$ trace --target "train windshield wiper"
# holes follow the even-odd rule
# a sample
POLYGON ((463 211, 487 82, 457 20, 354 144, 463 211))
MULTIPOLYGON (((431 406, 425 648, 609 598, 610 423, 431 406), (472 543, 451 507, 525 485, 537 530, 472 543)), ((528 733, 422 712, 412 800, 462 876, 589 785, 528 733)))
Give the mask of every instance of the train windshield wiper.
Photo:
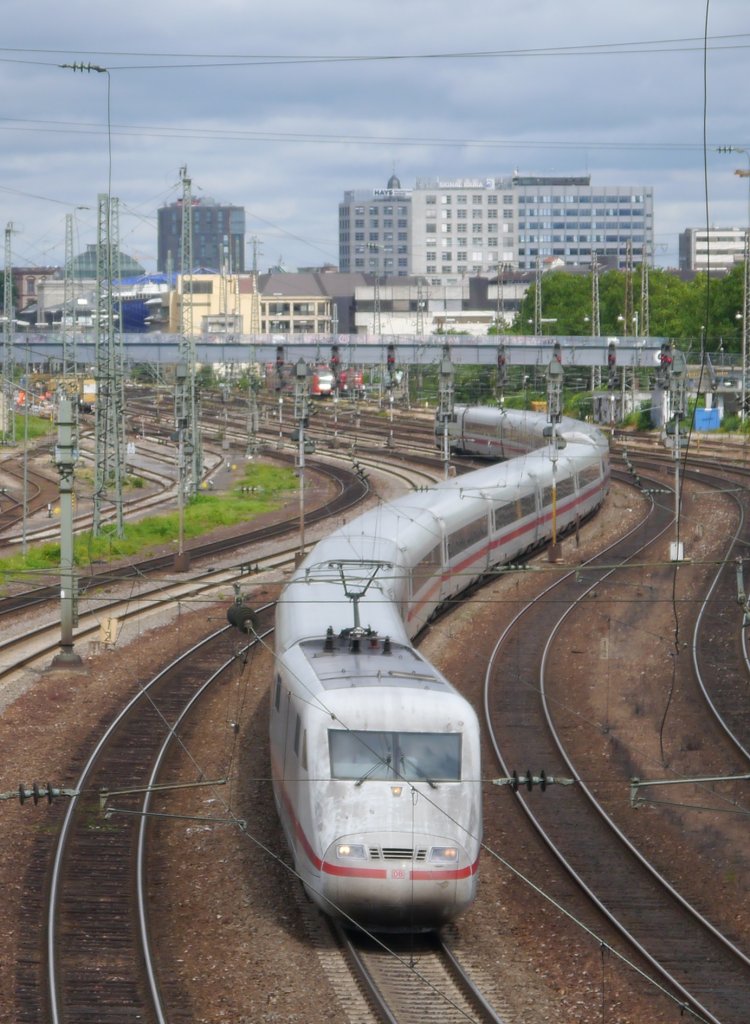
POLYGON ((400 757, 400 762, 403 769, 407 763, 417 776, 427 782, 431 788, 436 789, 438 788, 437 784, 434 780, 421 770, 417 764, 410 758, 402 754, 400 757))
POLYGON ((355 787, 361 786, 365 780, 366 780, 383 764, 389 769, 391 765, 391 756, 389 755, 384 758, 377 759, 366 772, 355 783, 355 787))

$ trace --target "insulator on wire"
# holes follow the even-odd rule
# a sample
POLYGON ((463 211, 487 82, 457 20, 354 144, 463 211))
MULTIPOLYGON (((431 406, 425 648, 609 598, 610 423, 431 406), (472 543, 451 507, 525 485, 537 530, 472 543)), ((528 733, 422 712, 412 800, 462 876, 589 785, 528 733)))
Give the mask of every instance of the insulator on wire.
POLYGON ((240 603, 234 602, 229 608, 227 612, 227 619, 230 624, 242 632, 248 634, 257 631, 258 620, 254 611, 248 607, 240 603))
POLYGON ((34 782, 31 788, 26 788, 23 784, 19 784, 18 791, 19 802, 22 806, 26 801, 31 799, 36 806, 41 799, 46 799, 48 804, 52 803, 55 796, 60 795, 60 791, 53 788, 48 782, 45 787, 40 787, 37 782, 34 782))
POLYGON ((539 775, 535 775, 528 769, 521 777, 515 769, 508 776, 492 780, 493 784, 500 786, 507 786, 514 792, 518 792, 520 787, 525 786, 530 793, 538 785, 542 792, 546 791, 547 786, 555 784, 562 785, 573 785, 576 780, 572 778, 547 775, 546 770, 541 770, 539 775))

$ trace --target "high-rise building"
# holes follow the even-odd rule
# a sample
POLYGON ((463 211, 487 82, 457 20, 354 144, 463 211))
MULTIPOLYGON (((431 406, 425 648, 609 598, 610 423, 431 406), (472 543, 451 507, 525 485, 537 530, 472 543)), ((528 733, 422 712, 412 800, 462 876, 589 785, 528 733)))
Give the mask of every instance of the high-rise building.
POLYGON ((399 179, 393 174, 384 189, 345 191, 343 202, 339 203, 339 267, 342 272, 359 272, 387 276, 409 276, 411 263, 411 190, 402 189, 399 179))
POLYGON ((397 276, 419 275, 435 283, 454 283, 463 277, 496 274, 499 265, 521 271, 552 263, 573 266, 590 266, 594 252, 600 265, 624 267, 631 256, 634 263, 653 260, 653 191, 650 187, 592 186, 590 177, 531 177, 515 175, 510 178, 435 180, 418 179, 413 189, 403 189, 394 175, 386 188, 346 192, 339 206, 340 264, 341 271, 360 271, 397 276))
POLYGON ((679 270, 690 271, 727 271, 744 258, 745 229, 736 227, 730 228, 688 228, 679 235, 679 270))
MULTIPOLYGON (((207 268, 218 272, 241 273, 245 268, 245 211, 243 207, 221 205, 209 197, 193 198, 192 209, 192 251, 194 267, 187 269, 207 268)), ((158 209, 158 240, 157 269, 162 272, 169 271, 182 272, 181 261, 182 221, 183 208, 182 199, 158 209)))

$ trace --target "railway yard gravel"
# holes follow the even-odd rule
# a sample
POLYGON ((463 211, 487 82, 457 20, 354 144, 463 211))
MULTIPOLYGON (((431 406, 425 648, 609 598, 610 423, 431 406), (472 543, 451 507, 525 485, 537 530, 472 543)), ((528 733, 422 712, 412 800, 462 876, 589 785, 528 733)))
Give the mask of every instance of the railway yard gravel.
MULTIPOLYGON (((161 819, 154 832, 150 880, 160 971, 178 983, 186 1016, 195 1024, 360 1021, 355 1001, 346 1002, 320 941, 309 938, 304 921, 313 913, 299 896, 272 801, 267 734, 268 689, 273 657, 267 648, 238 661, 232 680, 219 686, 189 725, 182 753, 167 768, 172 780, 229 777, 229 784, 212 790, 183 791, 156 800, 156 809, 205 819, 161 819), (226 816, 228 809, 246 822, 246 830, 208 820, 226 816)), ((680 1012, 519 876, 520 872, 590 926, 603 941, 617 945, 617 939, 583 903, 527 829, 508 790, 485 785, 486 852, 483 856, 478 901, 449 932, 457 951, 497 1003, 508 1023, 638 1024, 675 1020, 680 1012)), ((110 649, 87 655, 84 672, 45 671, 5 706, 0 719, 3 791, 34 780, 69 786, 100 727, 159 666, 226 619, 226 602, 181 608, 175 617, 110 649)), ((50 807, 1 803, 0 864, 5 899, 0 902, 0 1022, 13 1022, 16 963, 23 946, 26 873, 44 870, 51 837, 65 810, 62 799, 50 807)), ((428 629, 420 647, 470 699, 480 703, 488 637, 495 637, 518 604, 538 586, 538 573, 507 575, 480 592, 474 601, 428 629)), ((603 512, 583 528, 579 547, 572 537, 563 541, 563 558, 575 565, 640 514, 639 498, 616 484, 603 512)), ((678 827, 649 833, 644 813, 644 840, 662 861, 685 859, 687 851, 678 827)), ((670 633, 672 606, 660 601, 648 607, 649 633, 670 633)), ((725 903, 721 915, 747 914, 737 902, 738 883, 727 875, 724 886, 711 889, 725 903)), ((632 684, 632 665, 616 659, 607 669, 610 689, 632 684)), ((570 658, 571 703, 589 686, 570 658)), ((610 749, 604 739, 599 745, 600 771, 611 771, 610 749)), ((656 701, 640 727, 657 727, 661 709, 656 701)), ((261 586, 252 598, 257 604, 273 596, 273 586, 261 586)), ((736 929, 747 938, 748 922, 743 916, 736 929)), ((710 852, 710 835, 705 834, 703 852, 710 852)), ((699 530, 691 542, 705 543, 699 530)))

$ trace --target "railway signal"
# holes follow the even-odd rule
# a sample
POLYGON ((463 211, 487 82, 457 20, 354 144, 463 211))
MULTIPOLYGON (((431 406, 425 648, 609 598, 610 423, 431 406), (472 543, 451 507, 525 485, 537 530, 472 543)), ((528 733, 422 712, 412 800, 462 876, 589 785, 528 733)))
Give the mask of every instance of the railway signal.
POLYGON ((396 363, 396 356, 395 347, 392 343, 387 346, 386 362, 387 370, 386 388, 392 389, 395 383, 396 363))
POLYGON ((608 386, 610 390, 616 389, 618 385, 617 362, 616 343, 611 340, 608 344, 607 362, 609 374, 608 381, 608 386))
POLYGON ((502 346, 498 346, 497 361, 497 384, 499 388, 504 388, 507 383, 507 363, 505 347, 501 345, 502 346))
POLYGON ((340 371, 340 362, 339 345, 333 345, 331 351, 330 368, 334 377, 335 385, 338 386, 338 383, 340 371))
POLYGON ((283 346, 277 346, 276 351, 275 370, 276 368, 276 380, 275 391, 281 391, 283 386, 284 351, 283 346))
POLYGON ((666 387, 670 382, 673 360, 671 346, 668 342, 662 343, 657 357, 658 365, 658 375, 662 384, 666 387))

